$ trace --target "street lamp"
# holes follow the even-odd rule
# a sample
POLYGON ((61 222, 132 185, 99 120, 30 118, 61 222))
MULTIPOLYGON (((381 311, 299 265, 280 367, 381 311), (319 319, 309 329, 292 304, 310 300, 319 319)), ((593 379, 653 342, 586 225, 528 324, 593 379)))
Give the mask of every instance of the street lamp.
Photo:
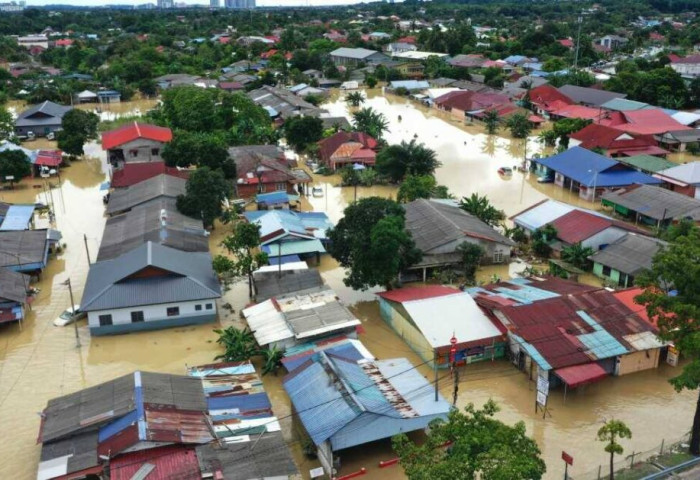
MULTIPOLYGON (((366 169, 366 168, 363 164, 355 163, 352 168, 354 169, 352 170, 356 172, 361 171, 366 169)), ((358 200, 357 199, 357 189, 358 179, 355 175, 354 179, 354 201, 358 200)))

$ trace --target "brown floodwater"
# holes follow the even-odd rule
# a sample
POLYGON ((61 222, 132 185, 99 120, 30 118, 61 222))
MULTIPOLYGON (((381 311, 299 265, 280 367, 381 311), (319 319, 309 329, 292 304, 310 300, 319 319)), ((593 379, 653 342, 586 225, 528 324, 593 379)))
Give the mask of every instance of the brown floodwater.
MULTIPOLYGON (((52 260, 37 285, 41 290, 23 324, 0 325, 0 429, 7 438, 0 445, 0 478, 34 479, 40 451, 36 443, 40 413, 49 399, 124 375, 136 369, 183 374, 186 366, 210 362, 220 353, 213 328, 243 325, 238 313, 248 301, 245 281, 232 285, 221 299, 220 318, 217 324, 91 339, 84 320, 79 323, 81 348, 77 348, 73 327, 54 327, 51 321, 70 305, 69 292, 62 284, 70 276, 76 301, 80 299, 89 266, 82 235, 94 260, 105 223, 100 184, 106 180, 105 157, 98 144, 86 145, 86 158, 62 170, 60 179, 52 178, 50 195, 45 195, 42 180, 25 181, 13 191, 0 191, 0 200, 14 202, 53 202, 56 207, 56 228, 61 230, 67 248, 52 260)), ((551 416, 544 420, 534 412, 534 387, 524 375, 503 361, 466 366, 461 372, 459 406, 471 402, 481 404, 491 397, 502 407, 499 418, 510 423, 522 420, 541 448, 548 467, 547 479, 562 478, 561 449, 565 449, 576 458, 572 475, 578 479, 607 460, 601 444, 595 441, 595 433, 604 420, 614 417, 627 421, 635 436, 625 444, 627 452, 645 450, 662 442, 678 439, 690 426, 695 399, 693 393, 675 393, 666 380, 679 370, 665 365, 657 370, 606 380, 567 395, 557 390, 550 397, 551 416)), ((483 192, 510 215, 548 196, 575 203, 579 201, 551 185, 542 185, 516 172, 511 180, 502 180, 495 171, 501 165, 515 165, 522 156, 523 141, 481 134, 478 127, 457 125, 440 114, 395 97, 385 98, 373 94, 366 104, 384 113, 390 121, 389 141, 410 140, 416 132, 419 140, 436 150, 443 165, 436 173, 438 180, 458 196, 483 192)), ((380 318, 374 290, 354 291, 343 284, 344 271, 327 255, 317 265, 324 278, 363 323, 362 342, 379 358, 406 357, 416 364, 423 362, 380 318)), ((281 384, 282 373, 262 378, 303 477, 319 462, 303 457, 299 424, 291 416, 290 402, 281 384)), ((398 465, 379 470, 377 462, 393 457, 388 441, 366 448, 352 449, 341 454, 341 475, 366 467, 366 478, 389 480, 406 478, 398 465)), ((339 178, 315 176, 314 183, 324 189, 324 197, 304 199, 304 208, 325 211, 336 222, 346 205, 354 199, 353 187, 338 188, 339 178)), ((526 265, 515 262, 508 266, 485 267, 478 272, 478 280, 489 281, 493 275, 506 279, 526 265)), ((358 197, 374 195, 394 198, 397 189, 390 186, 358 187, 358 197)), ((231 227, 217 224, 210 241, 213 254, 221 253, 220 243, 231 227)), ((440 380, 440 391, 451 399, 451 380, 447 377, 440 380)), ((344 103, 337 101, 327 107, 338 115, 348 115, 344 103)), ((27 144, 31 148, 56 146, 51 142, 40 140, 27 144)), ((527 153, 540 151, 540 145, 530 139, 527 153)), ((38 219, 37 227, 48 226, 48 217, 38 219)), ((424 376, 432 378, 431 370, 419 367, 424 376)), ((595 284, 597 280, 587 275, 583 280, 595 284)))

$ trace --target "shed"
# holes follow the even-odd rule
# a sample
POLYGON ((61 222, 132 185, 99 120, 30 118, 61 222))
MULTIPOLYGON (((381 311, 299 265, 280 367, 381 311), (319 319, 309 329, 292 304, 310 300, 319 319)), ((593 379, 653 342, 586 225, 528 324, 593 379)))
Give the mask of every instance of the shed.
POLYGON ((594 266, 593 273, 598 276, 609 280, 622 287, 630 287, 634 285, 634 279, 641 273, 648 270, 652 267, 653 256, 668 244, 661 240, 630 233, 589 257, 594 266))
POLYGON ((298 266, 299 262, 286 265, 275 266, 267 270, 259 270, 253 273, 256 296, 256 300, 263 301, 281 295, 317 288, 323 286, 323 281, 317 269, 309 269, 304 262, 302 269, 298 266))
POLYGON ((683 219, 690 219, 700 223, 700 199, 693 198, 670 190, 654 186, 642 185, 633 185, 628 187, 604 194, 602 198, 602 205, 611 207, 617 213, 633 219, 651 225, 659 226, 683 219))
POLYGON ((451 338, 455 336, 457 352, 454 360, 459 364, 465 364, 500 358, 504 355, 504 334, 484 313, 468 294, 452 288, 437 285, 433 286, 404 288, 379 293, 380 301, 380 312, 382 317, 413 350, 427 362, 437 361, 440 367, 447 367, 450 362, 449 354, 451 346, 451 338))
MULTIPOLYGON (((42 229, 40 230, 0 230, 0 243, 2 250, 0 253, 0 267, 5 267, 13 271, 30 273, 41 272, 46 266, 48 262, 48 256, 51 246, 54 242, 52 235, 53 230, 42 229)), ((58 236, 60 240, 60 233, 56 232, 58 236)))
POLYGON ((96 101, 98 97, 97 94, 93 92, 88 90, 84 90, 76 95, 77 98, 80 103, 87 103, 96 101))
POLYGON ((35 207, 34 205, 16 205, 11 205, 5 210, 0 207, 0 231, 10 231, 27 230, 32 227, 35 207))

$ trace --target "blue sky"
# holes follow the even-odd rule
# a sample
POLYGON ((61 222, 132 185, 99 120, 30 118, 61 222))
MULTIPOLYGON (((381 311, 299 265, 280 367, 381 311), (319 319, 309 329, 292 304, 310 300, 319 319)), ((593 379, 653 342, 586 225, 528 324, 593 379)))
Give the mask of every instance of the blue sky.
MULTIPOLYGON (((156 3, 156 0, 28 0, 26 5, 66 4, 78 6, 95 6, 109 4, 132 4, 134 5, 146 3, 156 3)), ((345 5, 355 3, 361 3, 356 0, 256 0, 258 6, 290 6, 307 5, 307 1, 311 5, 345 5)), ((176 0, 176 2, 183 1, 189 4, 209 4, 209 0, 176 0)), ((224 4, 223 0, 220 3, 224 4)))

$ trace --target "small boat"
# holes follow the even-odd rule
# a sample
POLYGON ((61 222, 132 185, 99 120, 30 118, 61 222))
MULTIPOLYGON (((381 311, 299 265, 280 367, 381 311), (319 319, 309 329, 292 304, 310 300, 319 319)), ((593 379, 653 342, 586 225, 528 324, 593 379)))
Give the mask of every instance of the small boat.
POLYGON ((498 173, 503 176, 508 176, 512 175, 513 171, 512 168, 508 167, 502 167, 498 169, 498 173))
POLYGON ((323 197, 323 188, 321 187, 313 187, 312 190, 312 196, 315 197, 323 197))

